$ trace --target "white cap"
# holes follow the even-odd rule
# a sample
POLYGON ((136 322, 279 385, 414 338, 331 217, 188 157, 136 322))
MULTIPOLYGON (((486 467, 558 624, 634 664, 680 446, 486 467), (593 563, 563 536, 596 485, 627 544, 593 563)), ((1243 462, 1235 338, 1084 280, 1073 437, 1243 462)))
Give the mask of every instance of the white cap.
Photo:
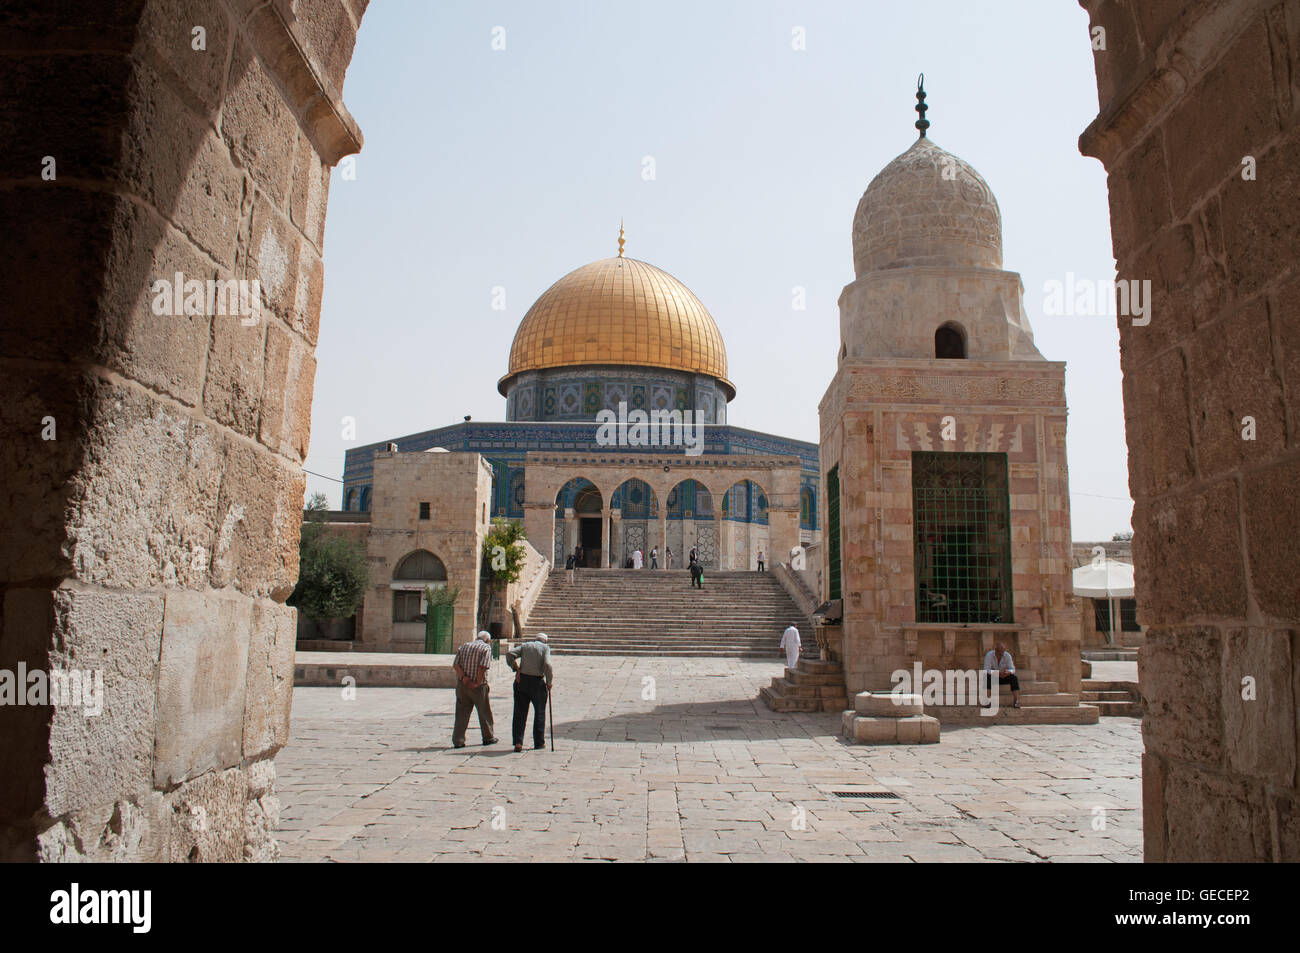
POLYGON ((480 631, 477 635, 477 639, 484 641, 490 641, 491 637, 490 633, 486 631, 480 631))
POLYGON ((536 637, 537 641, 545 642, 549 641, 548 637, 546 633, 539 633, 536 637))

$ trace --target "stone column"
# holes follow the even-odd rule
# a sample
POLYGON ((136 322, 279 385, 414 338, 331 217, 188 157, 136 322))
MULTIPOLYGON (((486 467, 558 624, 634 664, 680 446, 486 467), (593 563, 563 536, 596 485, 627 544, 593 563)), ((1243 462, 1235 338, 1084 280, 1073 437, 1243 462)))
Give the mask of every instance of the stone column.
POLYGON ((580 523, 576 516, 575 511, 571 508, 566 508, 564 512, 565 516, 565 531, 566 541, 565 556, 572 554, 577 546, 580 523))
POLYGON ((610 563, 616 568, 621 567, 623 563, 622 522, 620 509, 611 509, 610 514, 611 529, 610 536, 610 563))
POLYGON ((556 523, 554 514, 555 508, 553 503, 542 501, 526 501, 523 506, 524 510, 524 530, 526 536, 549 564, 554 559, 556 523))
POLYGON ((609 508, 603 508, 601 512, 602 535, 601 550, 601 568, 610 568, 610 539, 612 532, 612 527, 611 512, 609 508))
POLYGON ((49 3, 0 14, 6 39, 0 65, 9 140, 34 144, 29 158, 7 157, 0 187, 0 274, 15 321, 0 322, 0 433, 5 434, 0 586, 5 591, 0 669, 101 675, 103 711, 88 719, 78 697, 5 712, 0 779, 0 860, 92 861, 269 860, 276 858, 275 755, 288 740, 296 612, 283 604, 295 585, 323 271, 321 255, 329 167, 361 147, 360 132, 339 98, 362 4, 223 4, 188 6, 200 20, 182 20, 174 2, 99 4, 78 18, 49 3), (192 49, 190 21, 205 25, 205 49, 192 49), (223 283, 221 307, 204 293, 211 278, 223 283))
POLYGON ((769 502, 768 514, 769 528, 769 543, 766 562, 769 569, 777 562, 790 563, 792 549, 800 544, 799 523, 799 511, 797 507, 775 507, 769 502))
POLYGON ((721 572, 727 564, 722 535, 723 527, 723 521, 720 508, 716 511, 714 519, 715 535, 716 569, 721 572))
POLYGON ((661 570, 667 570, 667 551, 668 547, 667 526, 667 517, 666 513, 661 513, 658 521, 659 531, 659 562, 661 570))

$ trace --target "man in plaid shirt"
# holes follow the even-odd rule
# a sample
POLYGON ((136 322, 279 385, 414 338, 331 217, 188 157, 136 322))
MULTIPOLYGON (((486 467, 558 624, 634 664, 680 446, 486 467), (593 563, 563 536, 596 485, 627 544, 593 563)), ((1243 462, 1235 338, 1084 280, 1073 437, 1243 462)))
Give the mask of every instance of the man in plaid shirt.
POLYGON ((457 676, 455 717, 453 735, 453 746, 460 749, 466 745, 466 735, 471 708, 477 711, 484 746, 497 742, 493 729, 493 718, 490 706, 487 676, 491 660, 490 633, 481 630, 475 639, 464 644, 456 651, 453 668, 457 676))

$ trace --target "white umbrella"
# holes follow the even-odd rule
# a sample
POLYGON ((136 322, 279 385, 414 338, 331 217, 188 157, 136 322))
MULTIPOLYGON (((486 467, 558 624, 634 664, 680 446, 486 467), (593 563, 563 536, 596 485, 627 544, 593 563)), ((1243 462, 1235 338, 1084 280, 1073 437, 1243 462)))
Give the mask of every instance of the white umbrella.
POLYGON ((1073 590, 1076 595, 1089 598, 1103 598, 1109 600, 1111 625, 1108 640, 1113 643, 1118 617, 1114 600, 1134 597, 1134 570, 1132 565, 1103 558, 1099 563, 1090 563, 1073 570, 1073 590))

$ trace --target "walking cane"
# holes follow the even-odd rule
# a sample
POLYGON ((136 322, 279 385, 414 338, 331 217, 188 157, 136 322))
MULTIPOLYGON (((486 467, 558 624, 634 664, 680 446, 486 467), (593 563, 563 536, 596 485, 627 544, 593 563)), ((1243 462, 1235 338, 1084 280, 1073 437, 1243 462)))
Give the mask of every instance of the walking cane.
POLYGON ((552 686, 548 684, 548 705, 550 721, 550 733, 551 751, 554 752, 554 711, 552 686))

